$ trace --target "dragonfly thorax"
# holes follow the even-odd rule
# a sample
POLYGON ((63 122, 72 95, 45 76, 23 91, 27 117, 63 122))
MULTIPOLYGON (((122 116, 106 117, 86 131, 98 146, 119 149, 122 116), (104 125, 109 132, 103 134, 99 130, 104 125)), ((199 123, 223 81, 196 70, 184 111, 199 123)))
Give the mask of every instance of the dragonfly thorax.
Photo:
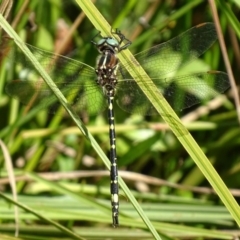
POLYGON ((111 37, 105 37, 107 38, 103 38, 96 43, 97 48, 100 53, 104 53, 106 51, 110 51, 115 54, 119 52, 119 42, 115 39, 111 37))
POLYGON ((103 89, 104 94, 107 96, 114 96, 117 83, 117 73, 119 62, 117 57, 115 53, 108 49, 108 50, 103 51, 101 55, 98 57, 97 62, 97 66, 95 71, 97 75, 97 84, 99 84, 103 89))

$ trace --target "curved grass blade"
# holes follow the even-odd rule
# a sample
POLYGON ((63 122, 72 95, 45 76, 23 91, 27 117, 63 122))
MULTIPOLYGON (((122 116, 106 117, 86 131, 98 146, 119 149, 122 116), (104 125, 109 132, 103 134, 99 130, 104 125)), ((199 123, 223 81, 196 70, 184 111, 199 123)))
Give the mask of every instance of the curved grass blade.
MULTIPOLYGON (((135 79, 137 83, 159 113, 169 125, 176 136, 186 150, 198 166, 204 175, 208 180, 239 226, 240 226, 240 209, 236 201, 231 194, 226 186, 201 149, 192 137, 190 133, 182 135, 182 132, 189 132, 184 126, 180 124, 180 120, 164 98, 156 89, 153 84, 148 84, 151 80, 146 74, 132 54, 127 49, 119 54, 119 58, 123 65, 129 67, 131 76, 135 79), (174 124, 172 123, 172 118, 177 120, 174 120, 174 124), (167 117, 171 115, 171 118, 167 117)), ((92 3, 86 0, 76 0, 79 5, 83 10, 90 20, 95 27, 102 32, 105 36, 111 36, 110 27, 92 3)), ((155 233, 154 229, 152 229, 152 225, 149 224, 149 221, 141 210, 139 213, 145 222, 151 229, 152 233, 155 233)), ((125 185, 120 178, 119 181, 120 185, 123 189, 126 194, 131 194, 125 185)), ((131 199, 131 200, 135 207, 140 205, 136 201, 131 199)), ((154 237, 158 238, 158 236, 154 234, 154 237)))
POLYGON ((44 221, 49 223, 57 228, 61 231, 63 232, 74 239, 86 240, 83 238, 78 235, 72 231, 71 231, 58 223, 51 220, 45 217, 39 213, 30 208, 25 205, 15 201, 7 196, 0 192, 0 196, 7 201, 14 204, 15 205, 24 210, 34 215, 38 218, 43 220, 44 221))
POLYGON ((21 40, 8 23, 0 14, 0 22, 3 28, 8 34, 11 38, 13 38, 16 43, 19 47, 28 57, 34 66, 42 77, 46 82, 46 83, 66 110, 74 121, 85 137, 88 139, 95 150, 101 158, 109 170, 110 166, 109 161, 105 154, 97 143, 93 137, 88 131, 87 129, 73 110, 61 92, 57 87, 55 84, 48 75, 46 71, 44 69, 38 62, 36 58, 32 54, 27 47, 27 45, 21 42, 21 40))

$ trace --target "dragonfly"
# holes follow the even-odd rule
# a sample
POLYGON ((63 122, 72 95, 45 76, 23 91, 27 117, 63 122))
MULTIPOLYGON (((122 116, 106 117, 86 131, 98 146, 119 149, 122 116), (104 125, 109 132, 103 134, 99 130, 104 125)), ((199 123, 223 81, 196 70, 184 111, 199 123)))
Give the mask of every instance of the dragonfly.
MULTIPOLYGON (((59 88, 68 100, 69 105, 71 105, 75 111, 86 111, 93 115, 97 114, 108 108, 110 152, 109 160, 111 164, 110 173, 110 187, 112 211, 112 223, 115 228, 119 225, 119 200, 118 171, 116 145, 115 123, 114 118, 114 102, 117 102, 118 106, 126 112, 144 115, 151 115, 158 114, 150 101, 145 95, 139 86, 129 73, 129 68, 128 64, 122 65, 119 61, 117 56, 119 52, 123 51, 129 47, 131 43, 119 30, 112 31, 113 36, 108 37, 104 37, 97 41, 95 39, 99 34, 92 40, 92 44, 96 47, 100 54, 95 68, 84 63, 67 57, 51 53, 27 44, 26 45, 32 52, 54 81, 56 86, 51 86, 54 88, 59 88)), ((153 84, 158 94, 162 94, 174 110, 178 111, 189 107, 215 97, 224 92, 230 87, 228 76, 225 72, 215 71, 201 72, 178 76, 174 73, 197 58, 210 48, 217 38, 215 27, 213 23, 203 23, 192 28, 174 38, 135 55, 136 59, 150 77, 152 81, 146 84, 153 84)), ((21 51, 15 51, 8 56, 18 65, 22 66, 18 79, 7 84, 6 91, 9 96, 19 99, 24 105, 39 105, 43 107, 49 106, 49 112, 56 112, 60 104, 52 91, 41 78, 28 59, 21 51)))

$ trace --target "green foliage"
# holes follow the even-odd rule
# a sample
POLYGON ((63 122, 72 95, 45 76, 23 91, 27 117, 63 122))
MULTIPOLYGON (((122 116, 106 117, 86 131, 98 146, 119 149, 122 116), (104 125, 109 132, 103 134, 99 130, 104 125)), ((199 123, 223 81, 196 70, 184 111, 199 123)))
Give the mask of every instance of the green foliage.
MULTIPOLYGON (((104 170, 105 166, 88 140, 81 133, 67 114, 51 114, 39 108, 28 109, 6 95, 4 88, 7 82, 19 78, 18 68, 7 59, 1 65, 1 122, 0 135, 2 140, 8 147, 14 167, 14 173, 24 177, 17 181, 18 201, 46 217, 70 229, 87 239, 121 239, 152 239, 151 233, 138 231, 146 228, 126 196, 120 191, 120 229, 112 229, 108 172, 104 170), (32 172, 46 174, 39 177, 32 172)), ((145 117, 126 113, 115 106, 118 162, 121 170, 127 170, 120 173, 145 212, 160 235, 162 239, 185 239, 190 236, 194 239, 231 239, 237 226, 230 214, 219 200, 219 197, 211 192, 211 186, 177 139, 164 123, 160 116, 145 117), (222 229, 229 229, 228 233, 222 233, 222 229)), ((131 52, 136 53, 176 36, 193 26, 205 22, 212 22, 212 14, 207 3, 202 1, 165 1, 159 2, 137 1, 110 1, 98 0, 95 5, 109 24, 120 29, 133 43, 130 48, 131 52)), ((65 50, 61 53, 94 67, 98 51, 90 43, 97 31, 86 17, 74 26, 74 22, 82 11, 74 1, 32 0, 22 12, 20 11, 25 0, 14 2, 10 23, 20 13, 15 29, 24 42, 54 52, 54 47, 61 39, 69 34, 67 27, 75 26, 75 31, 66 45, 65 50), (57 28, 57 23, 63 27, 62 32, 57 28)), ((239 128, 235 108, 229 93, 227 91, 228 100, 217 99, 202 106, 197 106, 180 112, 178 116, 189 117, 189 121, 185 124, 218 173, 229 188, 239 188, 239 128)), ((33 240, 37 233, 40 239, 67 239, 69 233, 60 228, 66 235, 57 233, 55 224, 21 209, 19 215, 20 237, 33 240)), ((83 111, 81 118, 104 152, 108 154, 109 149, 106 111, 94 117, 83 111)), ((196 64, 197 69, 202 65, 201 72, 211 69, 225 71, 223 59, 217 42, 196 64)), ((1 233, 12 236, 14 232, 14 208, 2 200, 0 206, 1 233)), ((236 21, 230 21, 231 17, 236 16, 235 5, 230 6, 231 14, 225 15, 220 3, 219 12, 226 42, 231 42, 226 26, 234 22, 234 33, 238 34, 236 21)), ((228 51, 236 79, 240 78, 233 44, 228 44, 228 51)), ((11 190, 5 179, 1 179, 2 191, 10 196, 11 190)), ((2 178, 10 174, 5 171, 6 155, 2 155, 0 159, 2 168, 2 178)), ((2 239, 8 239, 0 235, 2 239)))

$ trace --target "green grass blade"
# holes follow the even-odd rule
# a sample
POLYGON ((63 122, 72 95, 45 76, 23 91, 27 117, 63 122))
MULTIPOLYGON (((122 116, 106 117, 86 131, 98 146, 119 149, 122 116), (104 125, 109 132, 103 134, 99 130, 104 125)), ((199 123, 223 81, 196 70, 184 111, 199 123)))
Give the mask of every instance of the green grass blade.
MULTIPOLYGON (((145 84, 151 82, 151 80, 137 62, 134 57, 129 50, 124 50, 119 54, 119 58, 124 66, 128 61, 128 69, 131 69, 130 74, 136 81, 159 113, 168 124, 178 139, 210 183, 228 210, 239 226, 240 226, 240 209, 237 203, 228 189, 212 165, 196 142, 175 113, 161 94, 156 91, 153 84, 145 84)), ((76 0, 76 1, 88 17, 94 26, 99 30, 106 36, 111 36, 110 29, 111 29, 109 25, 102 16, 91 1, 83 0, 76 0)), ((150 227, 148 220, 144 215, 140 209, 138 209, 138 203, 136 206, 133 199, 129 197, 132 202, 147 225, 150 227)), ((120 185, 124 191, 126 190, 123 186, 120 178, 120 185)))
POLYGON ((45 217, 39 213, 28 207, 23 204, 20 203, 15 201, 7 196, 0 192, 0 196, 7 201, 12 203, 20 208, 21 208, 26 211, 29 212, 34 215, 46 222, 47 222, 59 229, 61 231, 68 235, 74 239, 79 239, 83 240, 86 238, 81 238, 80 236, 66 228, 58 223, 51 220, 45 217))
POLYGON ((240 38, 240 25, 239 21, 236 16, 235 16, 231 10, 230 6, 224 1, 218 0, 219 7, 221 10, 225 15, 231 25, 231 26, 238 37, 239 40, 240 38))
MULTIPOLYGON (((110 165, 109 160, 98 144, 93 137, 88 131, 74 111, 71 108, 68 104, 65 98, 62 94, 57 88, 54 83, 43 68, 42 67, 37 61, 34 56, 24 43, 21 40, 8 23, 0 14, 0 21, 1 25, 11 38, 13 38, 18 46, 31 61, 35 68, 37 69, 39 73, 50 87, 51 89, 51 86, 55 86, 52 90, 53 92, 69 114, 72 118, 85 137, 88 139, 95 150, 101 158, 108 169, 110 169, 110 165)), ((160 239, 156 231, 153 227, 150 221, 149 221, 136 200, 121 178, 119 176, 119 183, 125 193, 129 199, 134 205, 138 211, 139 212, 141 212, 141 215, 144 215, 145 223, 147 220, 148 224, 147 225, 149 229, 154 229, 154 234, 156 239, 160 239), (148 226, 151 225, 150 227, 148 226)))
MULTIPOLYGON (((110 25, 109 25, 91 2, 92 1, 79 1, 77 0, 77 2, 91 21, 95 27, 107 36, 111 36, 111 29, 110 25)), ((146 215, 137 201, 120 176, 119 177, 119 184, 124 192, 135 208, 149 229, 155 238, 156 239, 161 239, 159 235, 146 215)))
POLYGON ((93 137, 88 131, 84 125, 76 114, 71 108, 68 104, 65 98, 61 92, 62 91, 58 90, 55 84, 51 79, 44 69, 42 67, 37 61, 34 56, 31 52, 21 40, 8 23, 0 14, 0 23, 3 28, 8 34, 11 38, 13 38, 16 43, 19 47, 30 60, 39 73, 50 87, 51 89, 51 86, 55 86, 52 90, 53 92, 64 107, 76 124, 83 134, 90 142, 93 147, 104 162, 108 169, 110 169, 110 164, 108 159, 105 154, 100 147, 93 137))

